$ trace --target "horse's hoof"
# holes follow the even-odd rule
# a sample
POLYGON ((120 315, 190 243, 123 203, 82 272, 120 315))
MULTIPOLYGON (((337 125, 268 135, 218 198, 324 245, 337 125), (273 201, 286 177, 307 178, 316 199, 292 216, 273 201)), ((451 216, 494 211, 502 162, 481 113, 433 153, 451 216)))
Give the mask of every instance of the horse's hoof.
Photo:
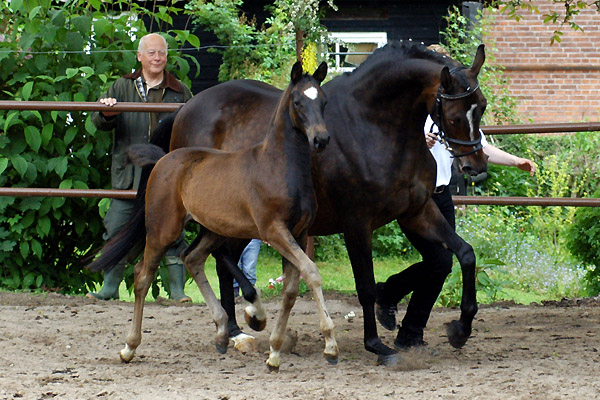
POLYGON ((379 354, 378 357, 377 361, 377 365, 382 365, 388 367, 396 367, 398 364, 398 355, 396 354, 379 354))
POLYGON ((269 373, 279 373, 280 368, 278 367, 280 366, 276 366, 269 364, 268 360, 266 363, 267 368, 269 373))
POLYGON ((216 350, 221 354, 225 354, 227 351, 228 345, 228 341, 225 345, 221 343, 218 341, 216 341, 215 344, 216 350))
POLYGON ((266 319, 262 320, 258 319, 256 316, 252 316, 247 313, 249 312, 245 312, 244 314, 245 316, 245 320, 249 327, 255 331, 260 331, 264 330, 267 324, 267 320, 266 319))
POLYGON ((255 339, 253 336, 241 333, 236 336, 232 338, 234 344, 234 348, 244 354, 254 353, 258 352, 255 339))
POLYGON ((120 358, 122 362, 127 363, 129 363, 133 358, 135 354, 135 350, 133 350, 126 344, 125 348, 122 349, 119 353, 120 358))
POLYGON ((330 365, 337 365, 338 363, 338 355, 324 354, 324 357, 330 365))
POLYGON ((446 331, 448 338, 448 340, 452 347, 459 349, 463 347, 466 343, 470 335, 465 332, 462 326, 459 321, 454 320, 449 323, 446 323, 446 331))

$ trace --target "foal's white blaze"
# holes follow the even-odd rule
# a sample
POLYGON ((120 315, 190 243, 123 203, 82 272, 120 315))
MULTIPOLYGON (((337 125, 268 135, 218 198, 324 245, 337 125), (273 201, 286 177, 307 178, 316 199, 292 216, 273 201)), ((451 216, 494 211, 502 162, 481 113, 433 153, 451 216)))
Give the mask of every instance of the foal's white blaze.
POLYGON ((318 96, 318 91, 316 87, 310 87, 303 92, 305 96, 312 100, 315 100, 318 96))
POLYGON ((470 129, 470 138, 472 141, 475 140, 474 135, 474 128, 473 117, 473 113, 477 106, 477 104, 473 104, 469 110, 466 114, 470 129))

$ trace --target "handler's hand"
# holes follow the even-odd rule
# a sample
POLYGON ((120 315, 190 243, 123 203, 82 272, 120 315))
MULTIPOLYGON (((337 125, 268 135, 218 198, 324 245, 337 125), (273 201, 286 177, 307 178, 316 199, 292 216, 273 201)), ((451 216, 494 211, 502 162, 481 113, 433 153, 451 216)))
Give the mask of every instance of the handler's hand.
MULTIPOLYGON (((117 104, 117 99, 113 98, 100 98, 99 102, 108 106, 111 107, 117 104)), ((105 111, 101 111, 102 114, 107 117, 113 116, 118 114, 121 112, 105 111)))
POLYGON ((435 144, 437 140, 437 135, 433 133, 430 132, 426 132, 428 133, 425 133, 426 143, 429 149, 433 147, 435 144))

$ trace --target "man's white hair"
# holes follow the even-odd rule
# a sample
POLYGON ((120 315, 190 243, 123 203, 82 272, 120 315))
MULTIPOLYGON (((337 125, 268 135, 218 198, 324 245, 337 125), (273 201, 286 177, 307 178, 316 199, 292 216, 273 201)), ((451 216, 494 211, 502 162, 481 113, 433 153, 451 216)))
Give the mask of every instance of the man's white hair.
POLYGON ((163 42, 166 50, 168 47, 166 39, 162 36, 156 33, 151 33, 142 37, 139 42, 138 47, 138 52, 142 52, 144 50, 146 42, 148 37, 154 36, 159 37, 163 42))

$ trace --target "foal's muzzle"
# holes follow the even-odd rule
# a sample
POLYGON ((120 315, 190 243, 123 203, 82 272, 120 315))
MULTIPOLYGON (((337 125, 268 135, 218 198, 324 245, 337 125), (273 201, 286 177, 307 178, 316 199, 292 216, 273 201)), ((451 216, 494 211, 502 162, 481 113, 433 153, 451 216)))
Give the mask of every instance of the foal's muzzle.
POLYGON ((330 136, 328 135, 325 135, 321 136, 315 136, 313 140, 313 149, 318 152, 319 152, 325 149, 325 148, 328 144, 330 140, 330 136))

